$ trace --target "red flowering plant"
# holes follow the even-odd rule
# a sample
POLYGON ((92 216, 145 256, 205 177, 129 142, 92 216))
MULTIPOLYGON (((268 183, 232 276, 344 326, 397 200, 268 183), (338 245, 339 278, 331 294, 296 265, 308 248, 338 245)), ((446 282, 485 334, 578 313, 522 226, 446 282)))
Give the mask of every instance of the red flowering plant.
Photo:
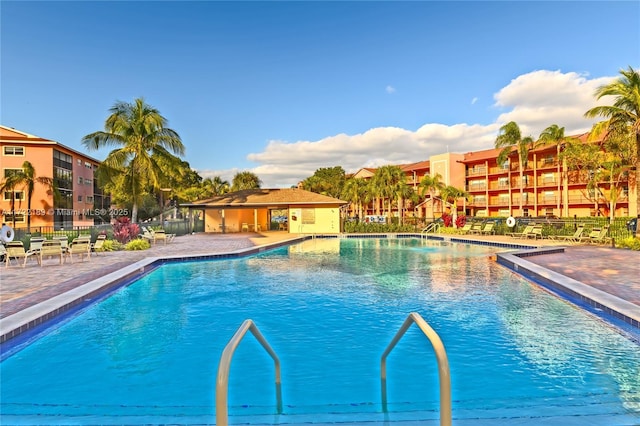
POLYGON ((138 224, 132 223, 128 217, 119 217, 113 225, 114 237, 119 243, 125 244, 137 237, 140 233, 140 229, 138 224))
POLYGON ((457 217, 456 222, 456 226, 457 228, 461 228, 465 226, 466 222, 466 217, 465 215, 461 215, 457 217))
POLYGON ((453 218, 452 217, 449 213, 445 212, 444 211, 441 217, 443 221, 444 226, 447 227, 451 227, 453 222, 453 218))

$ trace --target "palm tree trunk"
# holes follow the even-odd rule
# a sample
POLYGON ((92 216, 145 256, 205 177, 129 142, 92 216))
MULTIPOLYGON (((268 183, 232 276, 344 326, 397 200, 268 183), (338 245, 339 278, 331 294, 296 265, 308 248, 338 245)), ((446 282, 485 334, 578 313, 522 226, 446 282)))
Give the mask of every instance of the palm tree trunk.
MULTIPOLYGON (((636 132, 636 173, 635 180, 636 202, 636 217, 640 219, 640 133, 636 132)), ((636 237, 640 238, 640 224, 638 220, 636 222, 636 237)))
POLYGON ((136 203, 134 200, 132 207, 132 217, 131 222, 133 223, 137 223, 138 209, 137 201, 136 203))

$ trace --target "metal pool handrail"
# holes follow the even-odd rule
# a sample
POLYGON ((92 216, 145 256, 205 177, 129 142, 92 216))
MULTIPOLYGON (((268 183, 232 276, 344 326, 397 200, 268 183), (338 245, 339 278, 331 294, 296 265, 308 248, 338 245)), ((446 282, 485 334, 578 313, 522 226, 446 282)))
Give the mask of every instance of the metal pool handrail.
POLYGON ((413 323, 417 325, 429 340, 434 349, 438 365, 440 396, 440 426, 451 426, 452 422, 451 395, 450 373, 448 361, 444 346, 439 336, 418 313, 412 312, 408 316, 384 352, 381 359, 382 408, 387 413, 386 367, 386 358, 391 351, 413 323))
POLYGON ((216 424, 220 426, 228 426, 228 380, 231 361, 235 350, 247 331, 251 331, 254 336, 274 360, 275 368, 275 377, 277 408, 278 414, 282 413, 281 375, 280 368, 280 362, 275 352, 267 342, 251 319, 245 319, 223 350, 218 367, 218 372, 216 386, 216 424))

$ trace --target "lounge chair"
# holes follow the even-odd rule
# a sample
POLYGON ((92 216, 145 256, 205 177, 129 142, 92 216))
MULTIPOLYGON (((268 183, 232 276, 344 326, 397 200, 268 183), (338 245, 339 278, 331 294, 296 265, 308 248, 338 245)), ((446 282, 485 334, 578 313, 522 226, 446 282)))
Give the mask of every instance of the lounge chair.
POLYGON ((82 238, 75 238, 69 246, 66 254, 70 259, 73 264, 73 256, 78 255, 82 261, 86 257, 90 261, 91 246, 90 239, 82 238))
POLYGON ((583 224, 579 224, 576 229, 576 230, 573 235, 560 235, 550 236, 549 239, 556 241, 562 241, 570 243, 574 243, 578 242, 580 238, 581 238, 584 231, 585 225, 583 224))
POLYGON ((38 251, 25 250, 23 243, 20 241, 14 241, 6 243, 6 252, 5 257, 6 267, 9 267, 12 259, 16 260, 17 264, 19 264, 21 259, 23 259, 22 267, 25 267, 28 259, 32 257, 39 262, 38 255, 38 251))
POLYGON ((473 224, 471 223, 467 223, 460 229, 461 233, 466 234, 470 232, 472 228, 473 224))
POLYGON ((65 235, 61 235, 57 236, 53 236, 52 240, 55 241, 60 241, 60 244, 62 248, 63 253, 67 253, 68 249, 68 237, 65 235))
POLYGON ((481 223, 477 223, 479 224, 473 224, 470 230, 469 231, 470 234, 476 234, 480 235, 482 232, 482 228, 483 228, 481 223))
POLYGON ((609 229, 609 225, 605 225, 604 227, 600 228, 594 228, 587 237, 581 237, 578 242, 590 244, 605 244, 611 241, 611 238, 607 236, 609 229))
POLYGON ((39 237, 31 237, 30 240, 29 250, 34 251, 38 251, 42 247, 43 243, 46 239, 47 238, 39 237))
POLYGON ((166 246, 167 240, 167 235, 165 231, 163 230, 157 230, 152 232, 153 238, 153 242, 156 243, 159 241, 163 241, 166 246))
POLYGON ((53 256, 59 257, 61 266, 64 262, 64 253, 62 246, 60 238, 55 240, 48 240, 44 241, 40 250, 38 254, 40 258, 40 262, 41 268, 43 265, 43 261, 45 257, 49 258, 53 256))
POLYGON ((542 233, 543 229, 542 225, 537 225, 532 228, 531 232, 522 235, 521 238, 532 238, 536 239, 540 238, 544 238, 542 233))
POLYGON ((510 233, 506 233, 505 235, 517 238, 519 238, 523 236, 531 233, 536 225, 534 224, 530 224, 528 225, 527 225, 523 231, 524 232, 516 233, 514 232, 510 233))
POLYGON ((98 235, 96 240, 95 243, 91 243, 90 245, 91 247, 91 251, 96 253, 97 254, 100 252, 104 251, 104 243, 106 240, 106 236, 107 235, 102 234, 98 235))
POLYGON ((486 224, 485 225, 483 229, 482 229, 480 233, 483 235, 495 234, 495 229, 494 231, 495 224, 494 222, 490 222, 486 224))

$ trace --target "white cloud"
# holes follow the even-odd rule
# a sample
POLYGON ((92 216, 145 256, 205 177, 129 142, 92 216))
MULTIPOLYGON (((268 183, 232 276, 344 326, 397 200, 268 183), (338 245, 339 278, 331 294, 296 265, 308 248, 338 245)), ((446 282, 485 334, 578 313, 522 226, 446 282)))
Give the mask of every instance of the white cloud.
POLYGON ((471 105, 474 105, 478 100, 477 96, 476 98, 475 96, 471 101, 471 105))
MULTIPOLYGON (((597 104, 593 95, 596 88, 609 82, 611 78, 588 79, 586 75, 569 72, 539 70, 519 76, 494 95, 497 117, 493 122, 484 124, 470 124, 462 123, 451 125, 427 123, 414 131, 396 127, 376 127, 354 135, 342 134, 332 135, 316 141, 298 141, 294 142, 271 140, 262 152, 249 154, 247 159, 258 164, 252 171, 260 177, 265 187, 288 187, 311 175, 319 168, 341 165, 347 172, 354 172, 363 167, 376 167, 387 164, 400 164, 426 160, 432 155, 447 152, 462 153, 492 148, 500 126, 509 121, 517 122, 525 135, 537 137, 542 130, 553 123, 565 128, 566 135, 577 134, 587 131, 595 120, 588 120, 583 117, 584 112, 597 104)), ((210 176, 219 175, 230 181, 237 170, 231 171, 221 171, 210 176)), ((209 176, 208 171, 199 173, 204 176, 209 176)))
POLYGON ((387 85, 385 89, 385 90, 388 94, 392 94, 396 92, 396 90, 393 86, 389 85, 387 85))

